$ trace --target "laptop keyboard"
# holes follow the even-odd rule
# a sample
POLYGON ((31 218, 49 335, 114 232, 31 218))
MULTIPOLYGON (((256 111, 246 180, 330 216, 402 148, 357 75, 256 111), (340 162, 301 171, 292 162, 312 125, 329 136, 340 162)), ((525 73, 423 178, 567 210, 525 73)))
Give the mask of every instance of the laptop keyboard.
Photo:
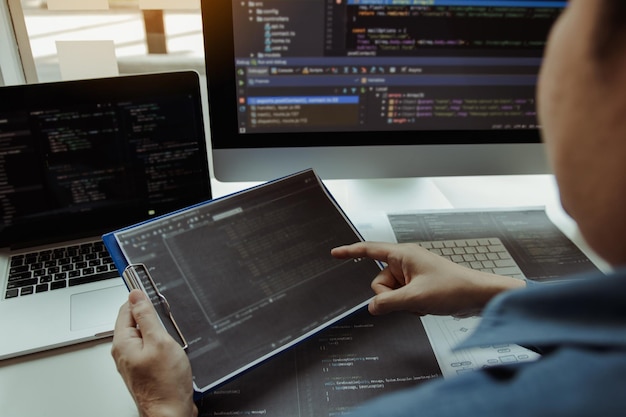
POLYGON ((11 298, 45 292, 77 285, 119 277, 117 270, 102 241, 95 241, 77 245, 14 255, 10 258, 10 268, 8 282, 4 298, 11 298))
POLYGON ((454 262, 470 268, 487 272, 523 279, 525 278, 524 274, 508 251, 504 246, 499 238, 482 238, 480 239, 463 239, 436 241, 432 241, 416 242, 421 246, 454 262))

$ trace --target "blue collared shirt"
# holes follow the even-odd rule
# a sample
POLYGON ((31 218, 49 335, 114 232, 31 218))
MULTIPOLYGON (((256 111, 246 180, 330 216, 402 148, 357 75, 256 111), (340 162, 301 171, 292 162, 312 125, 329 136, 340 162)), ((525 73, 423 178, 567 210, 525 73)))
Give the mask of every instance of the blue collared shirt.
POLYGON ((520 416, 626 416, 626 270, 607 276, 588 276, 568 283, 537 285, 499 295, 484 310, 482 320, 475 332, 459 348, 501 343, 513 343, 534 348, 542 352, 541 358, 533 362, 489 368, 448 379, 442 379, 372 401, 355 412, 359 416, 383 416, 387 417, 428 416, 444 417, 477 416, 483 417, 500 416, 511 417, 520 416))

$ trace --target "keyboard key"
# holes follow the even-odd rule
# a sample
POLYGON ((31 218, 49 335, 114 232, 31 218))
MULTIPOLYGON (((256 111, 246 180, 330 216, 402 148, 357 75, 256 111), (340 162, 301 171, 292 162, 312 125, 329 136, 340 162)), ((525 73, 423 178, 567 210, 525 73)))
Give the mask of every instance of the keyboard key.
POLYGON ((46 283, 42 284, 38 284, 35 288, 35 292, 38 293, 48 291, 48 284, 46 283))
POLYGON ((54 276, 54 281, 65 280, 67 277, 67 273, 63 272, 59 272, 61 273, 55 273, 54 276))
POLYGON ((22 255, 17 255, 11 258, 10 266, 12 267, 15 267, 24 265, 24 256, 22 255))
POLYGON ((12 266, 9 271, 9 274, 16 274, 26 272, 30 271, 29 270, 29 266, 27 265, 21 265, 17 266, 12 266))
POLYGON ((53 290, 64 288, 68 287, 66 281, 53 281, 50 285, 50 289, 53 290))
POLYGON ((119 273, 112 271, 105 273, 79 277, 75 278, 69 280, 69 286, 73 286, 93 282, 119 277, 119 273))
POLYGON ((33 276, 32 271, 24 271, 26 272, 22 272, 11 275, 8 279, 9 282, 16 281, 20 280, 25 279, 31 278, 33 276))
POLYGON ((34 288, 33 286, 29 286, 27 287, 22 287, 20 290, 20 296, 28 295, 33 294, 34 290, 34 288))
POLYGON ((494 262, 497 267, 512 267, 516 266, 516 263, 511 259, 499 259, 501 260, 497 260, 494 262))
POLYGON ((519 269, 516 265, 515 267, 499 268, 493 268, 493 272, 496 274, 501 275, 513 275, 521 273, 519 269))
POLYGON ((19 294, 19 290, 17 289, 10 289, 6 291, 5 296, 6 299, 13 298, 17 297, 19 294))

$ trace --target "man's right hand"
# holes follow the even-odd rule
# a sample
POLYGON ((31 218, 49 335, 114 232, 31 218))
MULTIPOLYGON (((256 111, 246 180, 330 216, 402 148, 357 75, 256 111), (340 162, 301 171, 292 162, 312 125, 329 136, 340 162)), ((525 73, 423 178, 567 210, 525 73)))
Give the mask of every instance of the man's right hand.
POLYGON ((396 311, 407 311, 422 315, 432 314, 465 317, 479 314, 490 299, 500 292, 525 286, 524 280, 481 272, 458 265, 415 244, 406 243, 402 244, 375 242, 361 242, 335 248, 330 252, 334 257, 342 259, 368 257, 385 263, 386 267, 373 280, 371 285, 376 295, 367 307, 372 315, 378 315, 396 311))

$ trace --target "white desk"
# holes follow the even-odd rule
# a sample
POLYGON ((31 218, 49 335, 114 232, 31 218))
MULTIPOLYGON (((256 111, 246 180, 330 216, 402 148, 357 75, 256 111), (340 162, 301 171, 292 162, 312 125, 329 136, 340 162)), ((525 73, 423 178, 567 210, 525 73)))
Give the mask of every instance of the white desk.
MULTIPOLYGON (((588 255, 601 269, 606 267, 586 246, 578 233, 574 223, 565 215, 560 207, 554 182, 552 176, 526 176, 520 177, 452 178, 438 178, 414 180, 336 181, 327 182, 329 189, 367 239, 372 240, 394 239, 389 227, 385 225, 385 212, 390 211, 407 211, 420 209, 545 206, 548 214, 554 223, 588 255)), ((117 372, 110 354, 110 339, 97 342, 92 342, 0 362, 0 416, 5 417, 69 417, 73 416, 108 417, 137 416, 133 401, 117 372)), ((214 196, 221 196, 252 184, 226 184, 214 182, 214 196)))

